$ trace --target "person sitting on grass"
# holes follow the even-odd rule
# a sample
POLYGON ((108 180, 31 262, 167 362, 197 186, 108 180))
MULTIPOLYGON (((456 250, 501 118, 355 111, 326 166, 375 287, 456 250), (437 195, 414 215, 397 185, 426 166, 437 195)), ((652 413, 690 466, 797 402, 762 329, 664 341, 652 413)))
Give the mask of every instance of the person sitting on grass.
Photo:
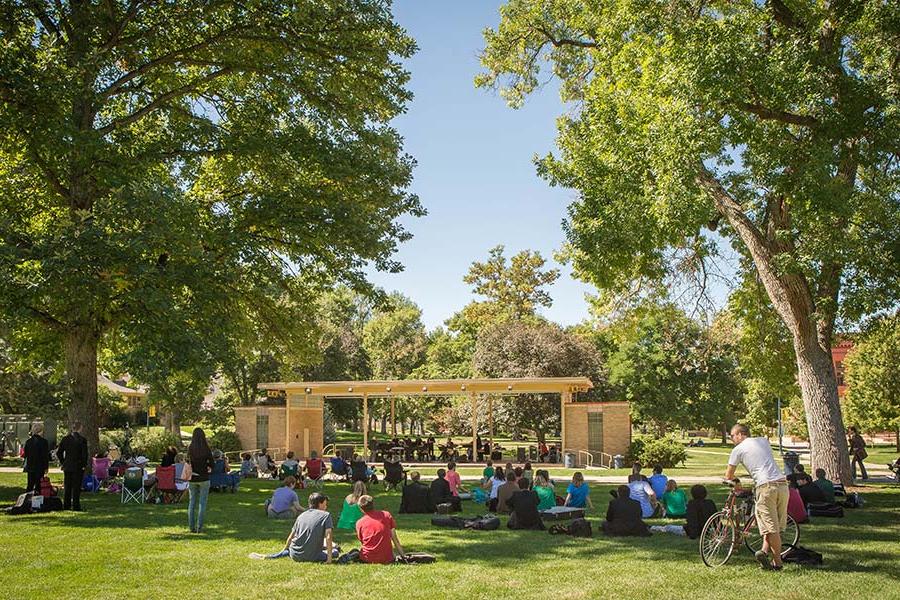
POLYGON ((656 464, 653 469, 653 473, 647 480, 654 492, 657 498, 662 498, 666 491, 667 487, 668 477, 662 473, 663 469, 662 465, 656 464))
POLYGON ((639 502, 642 507, 642 518, 651 518, 660 516, 664 516, 662 507, 659 503, 657 498, 651 486, 646 480, 636 479, 628 484, 630 498, 639 502))
POLYGON ((495 512, 502 513, 509 513, 510 511, 507 502, 519 489, 516 476, 514 470, 506 471, 506 482, 498 487, 497 494, 497 499, 495 512))
POLYGON ((572 477, 572 481, 567 488, 567 494, 565 499, 564 506, 578 508, 593 508, 589 494, 590 494, 589 486, 585 481, 581 472, 575 472, 572 477))
POLYGON ((277 477, 277 467, 271 457, 270 457, 266 448, 262 448, 256 459, 260 476, 267 475, 272 478, 277 477))
POLYGON ((254 559, 277 559, 289 556, 296 562, 318 562, 331 563, 333 558, 338 558, 341 549, 333 542, 333 519, 327 509, 328 497, 324 494, 316 492, 309 496, 308 503, 309 508, 300 514, 296 519, 282 551, 267 555, 252 552, 249 556, 254 559))
POLYGON ((696 484, 691 487, 691 500, 688 502, 686 510, 686 523, 684 526, 685 534, 691 539, 698 539, 707 521, 717 512, 717 508, 714 502, 707 498, 708 492, 706 487, 700 484, 696 484))
POLYGON ((359 498, 367 494, 366 484, 362 481, 358 481, 353 484, 352 492, 346 496, 339 518, 337 525, 337 529, 354 531, 356 522, 362 516, 362 512, 358 505, 359 498))
POLYGON ((797 478, 797 489, 805 506, 813 503, 828 503, 827 498, 822 489, 813 482, 810 478, 797 478))
POLYGON ((648 478, 641 473, 642 468, 642 464, 637 461, 633 463, 632 469, 632 473, 628 477, 627 482, 631 483, 635 481, 648 481, 648 478))
POLYGON ((825 497, 826 502, 835 503, 835 486, 826 476, 826 471, 822 468, 817 468, 815 472, 816 478, 814 484, 821 489, 825 497))
POLYGON ((497 508, 497 495, 500 487, 505 484, 506 478, 502 467, 499 466, 495 468, 492 478, 489 481, 485 483, 483 487, 486 491, 490 490, 488 505, 488 510, 491 512, 495 512, 497 508))
POLYGON ((788 494, 789 492, 787 507, 788 515, 794 519, 798 523, 805 523, 809 520, 805 505, 798 489, 795 485, 789 485, 788 494))
POLYGON ((556 507, 556 500, 555 491, 553 487, 542 473, 535 475, 533 490, 537 495, 539 499, 538 510, 541 511, 556 507))
POLYGON ((431 483, 430 490, 430 503, 436 508, 441 504, 450 504, 452 511, 456 512, 461 510, 461 503, 459 497, 452 494, 450 485, 446 478, 446 472, 443 468, 437 470, 437 478, 431 483))
POLYGON ((267 499, 265 503, 266 514, 269 518, 282 519, 292 519, 297 517, 303 511, 295 489, 297 481, 294 476, 287 476, 283 482, 283 485, 279 487, 274 491, 271 499, 267 499))
POLYGON ((619 485, 616 497, 610 501, 606 515, 606 520, 602 522, 601 526, 604 533, 611 536, 647 536, 651 535, 647 526, 642 520, 642 512, 640 502, 629 498, 630 488, 626 485, 619 485))
POLYGON ((492 460, 488 459, 486 462, 486 466, 483 470, 481 482, 482 485, 490 481, 494 474, 494 469, 492 460))
POLYGON ((522 477, 527 480, 528 484, 528 489, 531 489, 533 486, 534 474, 531 462, 530 461, 526 461, 522 469, 522 477))
POLYGON ((324 461, 320 458, 315 450, 310 451, 310 456, 305 463, 305 468, 307 481, 311 483, 319 480, 327 471, 324 461))
POLYGON ((416 471, 412 471, 409 475, 409 483, 404 483, 402 490, 399 512, 403 514, 424 514, 433 513, 435 508, 431 501, 429 488, 420 482, 420 473, 416 471))
POLYGON ((396 556, 403 557, 405 553, 397 535, 395 520, 389 512, 375 509, 374 500, 370 495, 364 495, 359 498, 358 505, 364 515, 357 521, 355 526, 358 538, 361 544, 360 555, 361 561, 366 563, 387 564, 394 562, 395 556, 392 547, 396 552, 396 556))
POLYGON ((282 462, 281 467, 282 472, 287 472, 296 476, 298 473, 299 461, 295 459, 295 454, 293 451, 289 451, 286 456, 286 459, 282 462))
POLYGON ((673 479, 668 479, 666 485, 665 490, 662 496, 662 504, 664 508, 666 517, 673 518, 680 518, 686 516, 686 511, 687 499, 684 491, 678 487, 677 482, 673 479))
POLYGON ((454 497, 459 498, 460 492, 465 493, 469 493, 462 485, 460 474, 456 470, 457 464, 452 461, 448 463, 448 469, 446 475, 446 480, 449 485, 451 493, 454 497))
POLYGON ((508 523, 508 529, 520 529, 543 530, 545 529, 538 510, 540 499, 535 491, 528 489, 529 483, 527 479, 521 478, 517 484, 519 489, 507 500, 507 506, 511 509, 511 514, 508 523))
POLYGON ((241 464, 240 473, 241 478, 256 478, 258 475, 257 466, 253 461, 250 453, 246 452, 241 455, 242 460, 241 464))
MULTIPOLYGON (((890 472, 894 474, 896 479, 897 483, 900 483, 900 456, 892 463, 887 463, 887 466, 890 472)), ((819 469, 816 473, 818 474, 819 469)), ((833 486, 832 489, 833 492, 833 486)), ((832 496, 833 499, 833 493, 832 496)))

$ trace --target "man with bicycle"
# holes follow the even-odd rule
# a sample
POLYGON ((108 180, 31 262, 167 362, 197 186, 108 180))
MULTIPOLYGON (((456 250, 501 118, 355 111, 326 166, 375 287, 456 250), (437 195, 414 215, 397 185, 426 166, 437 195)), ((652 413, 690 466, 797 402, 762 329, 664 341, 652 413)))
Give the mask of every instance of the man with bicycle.
POLYGON ((763 538, 762 549, 756 553, 756 558, 762 568, 769 570, 782 570, 782 546, 781 533, 787 526, 787 509, 789 494, 787 480, 777 465, 768 439, 764 437, 750 437, 748 428, 741 424, 735 424, 731 430, 731 438, 735 445, 730 455, 725 475, 726 480, 733 481, 737 465, 743 465, 754 480, 755 506, 755 515, 759 531, 763 538), (769 559, 769 551, 772 555, 771 563, 769 559))

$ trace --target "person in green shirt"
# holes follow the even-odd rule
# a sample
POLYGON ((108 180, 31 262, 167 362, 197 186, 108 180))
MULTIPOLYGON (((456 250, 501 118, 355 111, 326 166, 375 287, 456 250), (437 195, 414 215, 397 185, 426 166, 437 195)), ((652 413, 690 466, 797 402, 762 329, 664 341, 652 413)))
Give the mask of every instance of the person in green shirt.
POLYGON ((486 462, 486 466, 483 471, 482 484, 487 481, 488 481, 493 477, 494 473, 494 469, 492 460, 488 459, 486 462))
POLYGON ((674 479, 668 479, 666 486, 666 490, 661 500, 666 512, 666 517, 674 518, 675 517, 684 517, 686 514, 687 499, 684 491, 678 488, 677 483, 674 479))
POLYGON ((539 499, 538 510, 541 511, 556 507, 556 497, 554 488, 542 474, 536 474, 534 481, 533 491, 537 494, 539 499))
POLYGON ((825 470, 821 468, 817 468, 815 472, 816 478, 814 484, 821 489, 825 496, 827 502, 834 503, 835 499, 835 492, 833 483, 827 479, 825 470))
POLYGON ((364 481, 356 481, 351 492, 345 499, 336 528, 355 531, 356 522, 364 515, 358 504, 359 498, 364 495, 367 495, 367 490, 364 481))

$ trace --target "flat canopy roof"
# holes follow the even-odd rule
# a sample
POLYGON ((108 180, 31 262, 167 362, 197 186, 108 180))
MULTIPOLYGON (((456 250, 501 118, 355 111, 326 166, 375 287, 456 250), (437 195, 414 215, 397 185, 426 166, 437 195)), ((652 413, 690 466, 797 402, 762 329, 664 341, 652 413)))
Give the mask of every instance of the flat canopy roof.
POLYGON ((356 397, 379 397, 425 395, 465 395, 471 393, 502 393, 506 394, 584 392, 594 387, 592 383, 587 377, 547 377, 545 378, 486 378, 464 379, 413 380, 347 381, 259 383, 259 389, 325 396, 356 397))

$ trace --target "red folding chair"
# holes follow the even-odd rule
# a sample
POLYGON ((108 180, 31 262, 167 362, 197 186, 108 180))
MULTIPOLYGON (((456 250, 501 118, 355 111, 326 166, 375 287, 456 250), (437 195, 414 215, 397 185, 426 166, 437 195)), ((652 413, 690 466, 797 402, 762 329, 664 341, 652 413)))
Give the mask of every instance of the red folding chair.
POLYGON ((176 482, 176 469, 174 464, 166 467, 158 467, 155 472, 157 480, 157 489, 162 499, 163 503, 179 503, 185 491, 177 489, 176 482))
POLYGON ((306 461, 307 480, 309 484, 317 487, 320 487, 322 477, 325 471, 324 461, 319 458, 311 458, 306 461))

